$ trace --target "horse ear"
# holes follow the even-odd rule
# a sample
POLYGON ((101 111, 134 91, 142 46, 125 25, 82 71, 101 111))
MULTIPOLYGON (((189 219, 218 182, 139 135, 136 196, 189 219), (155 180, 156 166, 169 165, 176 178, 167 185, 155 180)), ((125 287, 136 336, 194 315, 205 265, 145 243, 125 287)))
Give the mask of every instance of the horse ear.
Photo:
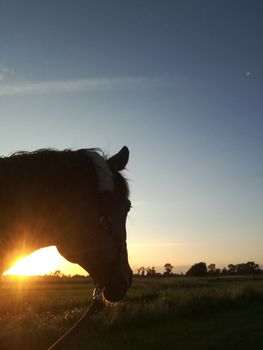
POLYGON ((123 170, 128 162, 129 158, 129 150, 125 145, 119 152, 107 160, 108 164, 112 171, 118 171, 123 170))

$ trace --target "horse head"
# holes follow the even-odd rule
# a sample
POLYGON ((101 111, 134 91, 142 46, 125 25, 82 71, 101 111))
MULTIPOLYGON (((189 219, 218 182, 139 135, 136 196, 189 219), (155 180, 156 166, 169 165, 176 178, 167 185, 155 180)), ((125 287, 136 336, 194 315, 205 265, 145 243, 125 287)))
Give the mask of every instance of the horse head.
POLYGON ((107 164, 110 170, 108 177, 104 178, 106 181, 105 188, 103 188, 104 182, 102 177, 99 185, 104 189, 100 195, 100 203, 99 207, 101 211, 99 222, 102 235, 107 237, 106 241, 108 245, 104 248, 106 257, 101 256, 101 260, 103 265, 98 273, 98 277, 94 276, 95 283, 105 287, 104 296, 108 301, 118 301, 123 298, 132 281, 132 271, 128 262, 128 258, 126 240, 126 221, 127 215, 131 207, 131 203, 128 198, 129 192, 128 186, 126 181, 119 172, 125 168, 129 158, 129 151, 127 147, 123 147, 120 152, 107 160, 107 164), (112 176, 112 184, 106 182, 112 176), (103 262, 104 258, 108 261, 103 262), (106 189, 107 185, 110 188, 106 189))
POLYGON ((58 249, 64 257, 73 262, 77 263, 89 272, 96 286, 100 288, 104 288, 104 297, 111 302, 122 300, 131 284, 132 278, 132 271, 128 262, 128 258, 126 240, 126 221, 127 215, 131 207, 131 203, 129 199, 129 189, 126 179, 121 175, 120 171, 124 169, 129 159, 129 151, 127 147, 123 147, 117 154, 107 159, 96 152, 84 150, 95 167, 96 187, 96 195, 89 207, 89 212, 87 216, 88 223, 86 228, 81 228, 82 233, 78 239, 77 234, 65 245, 58 246, 58 249), (77 254, 71 254, 75 251, 77 254))
POLYGON ((31 152, 18 152, 9 157, 0 157, 1 202, 0 207, 0 248, 1 252, 0 267, 1 272, 8 265, 14 252, 21 252, 26 255, 39 248, 51 245, 56 245, 60 253, 71 262, 77 263, 89 272, 97 287, 104 289, 104 297, 110 301, 117 301, 123 298, 131 283, 132 273, 128 261, 126 241, 126 222, 127 214, 131 206, 129 199, 129 190, 127 182, 120 172, 125 168, 129 158, 129 151, 127 147, 123 147, 119 152, 110 158, 105 157, 99 150, 87 149, 58 151, 50 149, 43 149, 31 152))

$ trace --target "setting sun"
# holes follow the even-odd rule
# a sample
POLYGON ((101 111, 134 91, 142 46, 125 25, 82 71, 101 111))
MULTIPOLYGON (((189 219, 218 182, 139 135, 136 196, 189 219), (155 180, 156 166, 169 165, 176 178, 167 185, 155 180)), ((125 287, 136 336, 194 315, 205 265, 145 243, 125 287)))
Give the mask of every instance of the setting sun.
POLYGON ((35 275, 43 275, 48 274, 57 270, 61 270, 63 273, 72 275, 77 274, 82 274, 86 275, 88 273, 79 266, 80 265, 70 263, 60 255, 55 246, 40 249, 25 257, 16 262, 11 268, 4 273, 4 275, 30 276, 35 275))

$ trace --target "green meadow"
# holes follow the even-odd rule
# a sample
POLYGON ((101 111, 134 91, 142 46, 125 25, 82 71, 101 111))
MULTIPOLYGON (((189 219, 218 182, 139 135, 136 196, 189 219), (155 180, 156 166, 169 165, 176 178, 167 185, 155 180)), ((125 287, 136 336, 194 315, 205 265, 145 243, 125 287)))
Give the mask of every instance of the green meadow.
MULTIPOLYGON (((192 349, 230 350, 255 349, 263 349, 263 278, 222 277, 218 278, 188 278, 184 277, 158 278, 148 278, 136 277, 131 288, 123 301, 117 304, 110 304, 93 316, 64 349, 106 350, 175 349, 181 350, 192 349)), ((23 281, 2 281, 0 288, 0 349, 40 350, 46 349, 76 321, 85 311, 91 299, 93 284, 89 281, 48 281, 29 280, 23 281)))

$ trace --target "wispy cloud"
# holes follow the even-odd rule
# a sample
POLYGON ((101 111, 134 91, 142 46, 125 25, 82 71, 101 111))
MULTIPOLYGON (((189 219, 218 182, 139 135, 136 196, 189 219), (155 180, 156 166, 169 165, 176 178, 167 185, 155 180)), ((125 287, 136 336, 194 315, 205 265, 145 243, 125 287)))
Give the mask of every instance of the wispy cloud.
POLYGON ((9 75, 13 73, 13 70, 6 67, 2 68, 0 68, 0 82, 5 80, 7 79, 9 75))
MULTIPOLYGON (((49 81, 32 82, 28 82, 8 84, 0 84, 0 96, 30 95, 49 94, 59 93, 82 92, 82 91, 89 92, 100 91, 109 89, 114 90, 114 89, 119 90, 117 89, 144 87, 153 87, 158 86, 160 80, 155 78, 152 79, 143 77, 122 77, 118 78, 96 78, 73 80, 49 81)), ((1 72, 0 74, 0 81, 1 79, 1 72)), ((3 73, 2 72, 4 78, 4 71, 3 73)))

